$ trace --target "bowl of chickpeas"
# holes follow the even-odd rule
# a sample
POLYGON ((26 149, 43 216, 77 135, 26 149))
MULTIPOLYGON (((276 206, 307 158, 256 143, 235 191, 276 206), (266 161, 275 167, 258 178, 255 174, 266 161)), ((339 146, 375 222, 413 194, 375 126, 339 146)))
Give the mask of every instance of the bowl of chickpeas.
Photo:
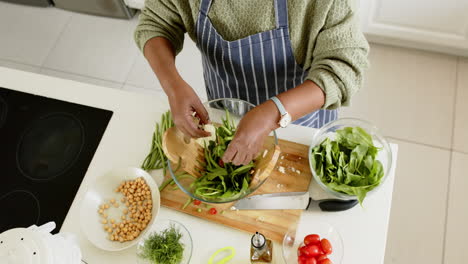
POLYGON ((80 213, 80 221, 82 230, 90 241, 98 248, 109 251, 117 251, 126 249, 138 243, 138 242, 150 228, 154 221, 160 209, 160 193, 157 185, 151 176, 145 171, 139 168, 120 168, 112 170, 98 178, 91 184, 82 201, 80 213))

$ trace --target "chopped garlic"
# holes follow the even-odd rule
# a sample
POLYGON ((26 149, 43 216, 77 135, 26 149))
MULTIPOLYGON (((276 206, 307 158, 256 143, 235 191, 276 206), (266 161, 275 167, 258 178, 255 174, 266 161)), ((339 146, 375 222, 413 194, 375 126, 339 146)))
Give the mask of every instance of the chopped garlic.
POLYGON ((265 150, 262 157, 265 158, 268 152, 268 150, 265 150))
POLYGON ((285 168, 283 166, 279 166, 278 169, 278 171, 284 174, 285 172, 285 168))
POLYGON ((291 167, 291 171, 294 172, 297 170, 293 167, 291 167))
POLYGON ((284 156, 281 156, 281 159, 284 159, 284 156))
POLYGON ((276 188, 277 186, 277 189, 280 189, 284 187, 284 185, 282 184, 277 184, 276 188))
POLYGON ((300 170, 296 170, 296 173, 299 174, 301 173, 300 170))
POLYGON ((258 222, 264 222, 265 220, 266 219, 262 216, 260 216, 255 220, 258 222))

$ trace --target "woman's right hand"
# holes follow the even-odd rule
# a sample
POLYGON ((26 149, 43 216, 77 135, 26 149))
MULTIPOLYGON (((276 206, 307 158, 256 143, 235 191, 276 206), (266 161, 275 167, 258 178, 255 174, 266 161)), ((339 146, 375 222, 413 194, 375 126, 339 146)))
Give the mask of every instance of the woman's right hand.
POLYGON ((177 128, 181 130, 184 134, 193 138, 206 137, 211 135, 211 133, 207 132, 202 129, 200 129, 193 119, 193 111, 200 120, 201 125, 209 123, 209 118, 208 113, 200 100, 198 96, 190 85, 181 79, 174 84, 171 84, 171 92, 168 96, 172 117, 177 128))

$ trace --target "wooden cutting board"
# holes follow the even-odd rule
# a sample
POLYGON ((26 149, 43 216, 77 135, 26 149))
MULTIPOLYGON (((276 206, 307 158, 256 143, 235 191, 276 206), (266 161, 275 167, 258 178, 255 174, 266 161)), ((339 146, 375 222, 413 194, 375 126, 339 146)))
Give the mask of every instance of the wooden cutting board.
MULTIPOLYGON (((190 197, 182 191, 172 187, 176 185, 168 185, 161 193, 161 204, 166 207, 198 217, 253 234, 257 231, 263 234, 269 239, 280 242, 282 242, 283 237, 290 227, 296 226, 303 210, 229 210, 234 203, 209 205, 217 209, 218 213, 215 215, 210 215, 207 208, 204 204, 197 206, 192 203, 184 209, 181 209, 190 197), (202 213, 197 211, 198 207, 202 209, 202 213)), ((284 192, 306 192, 312 177, 308 161, 308 146, 283 140, 279 140, 279 144, 281 149, 281 154, 273 172, 266 182, 255 192, 251 195, 284 192)), ((167 174, 165 178, 171 178, 167 174)))

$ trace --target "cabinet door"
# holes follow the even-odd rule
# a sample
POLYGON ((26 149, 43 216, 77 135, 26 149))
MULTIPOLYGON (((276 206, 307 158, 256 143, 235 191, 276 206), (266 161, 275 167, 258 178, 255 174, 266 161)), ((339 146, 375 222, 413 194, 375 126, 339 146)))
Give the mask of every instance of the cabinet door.
POLYGON ((360 4, 361 20, 364 31, 370 40, 386 44, 393 44, 438 51, 453 54, 468 56, 468 0, 361 0, 360 4))

